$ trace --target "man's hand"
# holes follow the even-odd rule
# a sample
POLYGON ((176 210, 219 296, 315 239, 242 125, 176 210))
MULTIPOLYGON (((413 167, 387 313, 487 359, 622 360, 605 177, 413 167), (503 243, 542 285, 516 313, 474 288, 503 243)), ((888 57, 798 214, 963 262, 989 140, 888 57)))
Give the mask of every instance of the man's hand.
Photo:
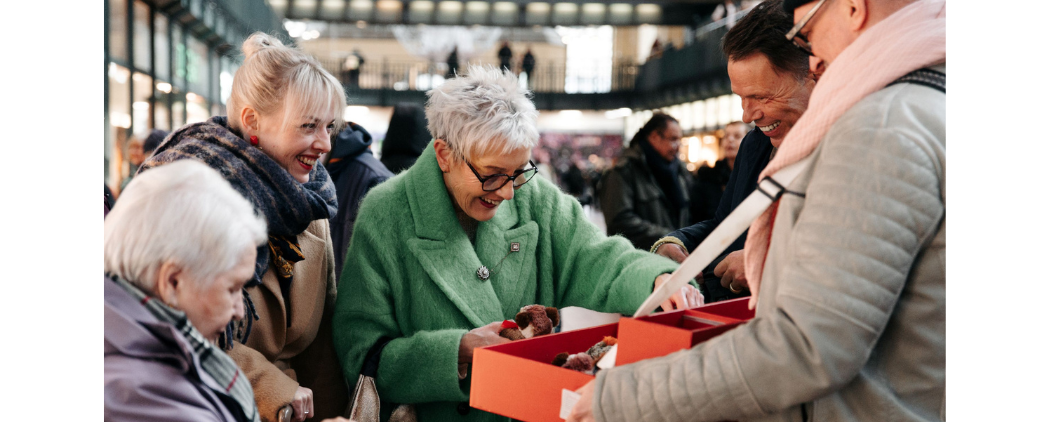
POLYGON ((730 253, 714 269, 714 275, 721 278, 721 285, 734 293, 739 293, 748 288, 748 283, 745 272, 744 267, 743 250, 730 253))
POLYGON ((672 243, 666 243, 657 248, 657 254, 671 259, 680 264, 686 259, 688 255, 687 251, 679 245, 672 243))

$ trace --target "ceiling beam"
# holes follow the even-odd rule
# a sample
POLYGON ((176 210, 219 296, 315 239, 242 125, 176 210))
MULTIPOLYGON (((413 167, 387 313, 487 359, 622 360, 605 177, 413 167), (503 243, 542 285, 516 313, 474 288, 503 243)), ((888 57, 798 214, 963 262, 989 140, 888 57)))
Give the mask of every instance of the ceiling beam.
POLYGON ((288 0, 274 3, 277 12, 289 19, 306 19, 330 22, 380 24, 481 25, 506 27, 603 25, 632 26, 643 24, 678 26, 694 26, 709 16, 720 1, 647 1, 629 0, 606 2, 591 0, 537 1, 513 0, 503 1, 387 0, 288 0))

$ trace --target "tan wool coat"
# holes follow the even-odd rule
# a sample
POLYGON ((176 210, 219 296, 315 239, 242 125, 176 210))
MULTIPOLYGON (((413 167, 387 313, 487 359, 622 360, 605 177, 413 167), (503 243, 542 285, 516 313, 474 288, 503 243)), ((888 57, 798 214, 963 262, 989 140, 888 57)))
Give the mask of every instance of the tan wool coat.
POLYGON ((336 295, 335 260, 327 219, 314 220, 297 239, 305 259, 294 264, 294 273, 289 296, 291 320, 290 325, 279 283, 272 267, 263 277, 261 285, 248 289, 260 320, 255 320, 246 345, 236 342, 229 354, 249 378, 263 422, 276 421, 279 409, 290 403, 298 387, 302 386, 312 390, 314 403, 313 421, 343 415, 347 408, 349 393, 342 375, 332 342, 331 316, 336 295))

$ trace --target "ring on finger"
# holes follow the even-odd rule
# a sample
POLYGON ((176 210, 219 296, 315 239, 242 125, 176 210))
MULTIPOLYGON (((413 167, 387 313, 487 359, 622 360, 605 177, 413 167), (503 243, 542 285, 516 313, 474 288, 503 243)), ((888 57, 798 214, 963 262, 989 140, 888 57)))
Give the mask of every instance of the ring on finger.
POLYGON ((741 288, 735 288, 733 282, 730 282, 728 287, 731 292, 735 294, 741 293, 744 290, 741 288))

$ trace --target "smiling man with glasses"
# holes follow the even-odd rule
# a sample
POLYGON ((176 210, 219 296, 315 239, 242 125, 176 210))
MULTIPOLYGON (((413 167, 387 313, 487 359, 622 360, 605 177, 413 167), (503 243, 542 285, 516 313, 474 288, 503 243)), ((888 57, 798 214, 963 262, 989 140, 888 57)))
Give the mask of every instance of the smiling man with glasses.
MULTIPOLYGON (((784 37, 785 31, 792 26, 792 18, 783 11, 781 1, 766 1, 756 6, 727 33, 723 40, 722 49, 728 61, 727 71, 733 91, 742 98, 742 121, 757 125, 742 140, 735 165, 713 216, 690 226, 681 228, 654 242, 651 251, 680 262, 714 231, 717 226, 757 187, 760 174, 804 112, 816 82, 816 76, 809 71, 808 56, 794 47, 784 37)), ((712 302, 737 298, 750 295, 744 267, 743 251, 747 233, 737 239, 703 271, 701 288, 707 300, 712 302)))
POLYGON ((591 386, 579 391, 592 401, 580 400, 568 421, 618 421, 944 421, 946 416, 945 351, 945 263, 946 259, 945 4, 944 0, 785 0, 786 13, 794 15, 795 29, 785 29, 780 36, 810 50, 826 67, 809 99, 809 104, 762 173, 760 179, 796 163, 802 170, 765 214, 750 225, 746 244, 744 268, 756 304, 754 319, 686 351, 600 372, 591 386))

